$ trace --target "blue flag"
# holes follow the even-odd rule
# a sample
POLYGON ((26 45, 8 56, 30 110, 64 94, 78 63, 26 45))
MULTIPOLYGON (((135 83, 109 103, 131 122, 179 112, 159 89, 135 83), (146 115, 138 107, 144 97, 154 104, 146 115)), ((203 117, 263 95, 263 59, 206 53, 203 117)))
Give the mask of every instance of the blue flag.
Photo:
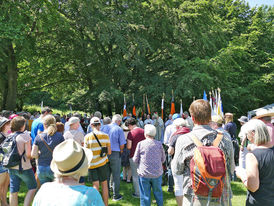
POLYGON ((209 101, 207 99, 207 96, 205 90, 204 91, 203 96, 203 100, 209 101))

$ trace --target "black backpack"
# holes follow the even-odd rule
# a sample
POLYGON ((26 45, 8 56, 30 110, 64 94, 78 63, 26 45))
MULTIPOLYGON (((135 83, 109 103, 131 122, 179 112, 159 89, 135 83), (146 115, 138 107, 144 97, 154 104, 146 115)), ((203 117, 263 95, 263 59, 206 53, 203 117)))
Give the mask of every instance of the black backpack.
POLYGON ((19 171, 22 171, 22 166, 21 162, 22 158, 26 161, 24 157, 25 151, 20 155, 18 151, 16 140, 16 137, 23 132, 17 132, 9 136, 5 139, 1 145, 2 155, 1 153, 2 159, 2 163, 3 167, 8 168, 10 168, 19 165, 19 171))

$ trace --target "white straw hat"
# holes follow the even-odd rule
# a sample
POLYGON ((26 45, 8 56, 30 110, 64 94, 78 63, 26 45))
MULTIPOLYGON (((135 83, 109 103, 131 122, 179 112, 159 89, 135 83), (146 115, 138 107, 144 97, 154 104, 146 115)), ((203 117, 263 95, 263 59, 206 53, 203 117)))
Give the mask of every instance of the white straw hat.
POLYGON ((80 147, 82 146, 75 141, 71 139, 69 139, 65 141, 56 146, 53 152, 53 158, 50 165, 51 169, 55 174, 65 176, 69 176, 77 173, 81 175, 81 176, 86 172, 93 157, 93 155, 92 151, 86 148, 80 147))

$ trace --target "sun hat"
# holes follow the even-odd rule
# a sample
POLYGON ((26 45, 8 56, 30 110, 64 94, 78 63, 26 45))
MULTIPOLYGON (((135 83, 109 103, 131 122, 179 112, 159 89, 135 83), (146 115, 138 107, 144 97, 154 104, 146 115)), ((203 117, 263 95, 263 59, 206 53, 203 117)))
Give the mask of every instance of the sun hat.
POLYGON ((71 117, 68 122, 69 125, 71 125, 75 123, 80 122, 80 119, 77 117, 71 117))
POLYGON ((144 131, 145 137, 147 135, 153 137, 157 136, 156 135, 156 130, 155 126, 151 124, 147 124, 146 126, 145 124, 144 131))
POLYGON ((178 118, 174 120, 173 123, 175 126, 188 126, 187 121, 185 119, 181 118, 178 118))
POLYGON ((225 117, 228 116, 233 116, 233 114, 228 112, 229 113, 225 113, 225 117))
POLYGON ((272 108, 272 110, 263 109, 260 109, 256 112, 256 116, 252 118, 257 119, 264 117, 268 117, 266 116, 273 117, 274 116, 274 112, 272 108))
POLYGON ((7 123, 11 121, 11 119, 8 119, 4 117, 0 118, 0 129, 7 123))
POLYGON ((211 119, 211 121, 216 123, 221 124, 223 123, 223 118, 219 115, 213 115, 211 119))
POLYGON ((93 154, 91 150, 83 147, 75 141, 71 139, 69 139, 65 141, 56 146, 53 152, 52 158, 51 165, 50 164, 51 169, 55 174, 65 176, 69 176, 77 173, 81 175, 81 176, 86 172, 93 157, 93 154))
POLYGON ((176 113, 174 115, 173 113, 172 119, 174 120, 181 117, 180 114, 176 113))
POLYGON ((100 119, 97 117, 93 117, 90 121, 90 123, 91 125, 96 124, 101 124, 100 119))
POLYGON ((245 116, 241 116, 238 120, 239 122, 246 123, 248 122, 248 118, 245 116))

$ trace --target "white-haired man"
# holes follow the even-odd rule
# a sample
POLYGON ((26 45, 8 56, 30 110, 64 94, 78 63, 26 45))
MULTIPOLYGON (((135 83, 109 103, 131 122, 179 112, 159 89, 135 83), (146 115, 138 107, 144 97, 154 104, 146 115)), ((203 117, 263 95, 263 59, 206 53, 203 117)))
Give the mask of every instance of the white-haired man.
POLYGON ((123 152, 124 146, 126 142, 123 130, 120 126, 120 125, 122 121, 122 117, 118 114, 117 114, 113 116, 112 120, 112 124, 109 125, 109 129, 108 133, 110 140, 112 153, 109 157, 110 165, 110 173, 112 174, 113 178, 113 201, 118 201, 122 199, 123 197, 119 192, 120 184, 120 180, 121 160, 121 153, 123 152))

